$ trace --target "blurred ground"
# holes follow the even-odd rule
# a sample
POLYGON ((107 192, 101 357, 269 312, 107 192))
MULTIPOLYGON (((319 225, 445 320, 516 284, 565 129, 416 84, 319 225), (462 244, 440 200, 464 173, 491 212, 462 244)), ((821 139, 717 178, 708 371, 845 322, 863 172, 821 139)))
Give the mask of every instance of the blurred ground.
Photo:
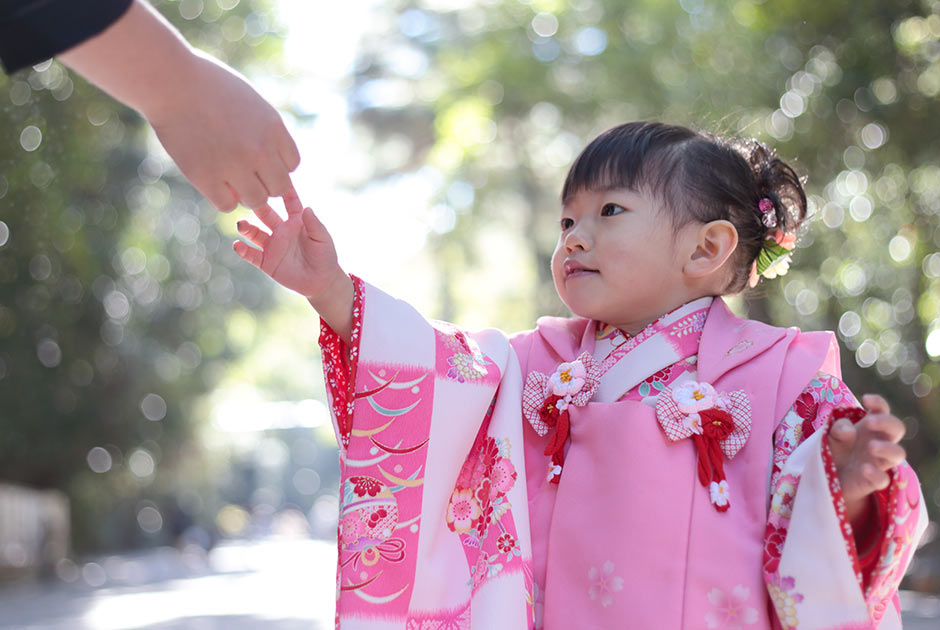
POLYGON ((325 630, 333 626, 335 563, 335 545, 328 541, 297 539, 269 539, 258 541, 237 541, 218 546, 207 555, 167 548, 125 555, 104 557, 81 566, 72 584, 60 580, 0 587, 0 627, 4 630, 278 630, 325 630))
MULTIPOLYGON (((335 547, 331 542, 298 538, 229 542, 215 548, 208 555, 165 548, 141 553, 104 557, 78 568, 72 584, 60 580, 0 587, 0 630, 259 630, 325 630, 333 624, 335 547)), ((904 591, 902 599, 905 630, 937 630, 940 626, 940 598, 904 591)))

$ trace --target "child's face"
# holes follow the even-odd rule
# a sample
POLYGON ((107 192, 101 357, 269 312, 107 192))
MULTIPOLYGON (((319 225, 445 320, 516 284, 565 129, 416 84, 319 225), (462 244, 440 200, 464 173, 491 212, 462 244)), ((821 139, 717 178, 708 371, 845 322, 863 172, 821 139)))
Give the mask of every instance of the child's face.
POLYGON ((659 210, 659 203, 650 194, 624 189, 579 191, 564 204, 561 215, 561 233, 552 260, 552 270, 556 289, 563 302, 577 315, 606 322, 634 334, 665 313, 686 302, 682 271, 685 253, 695 226, 688 225, 676 232, 667 215, 659 210))

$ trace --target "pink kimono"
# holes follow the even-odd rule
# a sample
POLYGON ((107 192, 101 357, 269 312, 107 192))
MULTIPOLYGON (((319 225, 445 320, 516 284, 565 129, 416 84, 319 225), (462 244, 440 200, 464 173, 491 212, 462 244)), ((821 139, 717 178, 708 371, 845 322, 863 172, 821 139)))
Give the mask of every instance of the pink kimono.
POLYGON ((720 299, 703 298, 678 308, 632 338, 587 319, 541 318, 536 329, 510 338, 492 329, 469 334, 448 324, 427 321, 407 305, 357 280, 352 341, 348 348, 324 325, 321 337, 328 388, 340 450, 342 477, 336 624, 344 629, 790 628, 901 628, 896 590, 927 520, 916 477, 905 463, 894 472, 891 487, 876 495, 879 525, 858 555, 825 438, 832 410, 858 405, 838 378, 838 352, 831 333, 802 333, 735 318, 720 299))

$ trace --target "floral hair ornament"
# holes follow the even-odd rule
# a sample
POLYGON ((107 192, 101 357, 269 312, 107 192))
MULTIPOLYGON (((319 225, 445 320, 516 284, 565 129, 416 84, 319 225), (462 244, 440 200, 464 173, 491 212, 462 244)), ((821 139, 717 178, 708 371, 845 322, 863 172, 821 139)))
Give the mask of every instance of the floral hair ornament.
POLYGON ((772 200, 766 197, 759 200, 758 208, 762 214, 762 222, 765 227, 769 228, 773 228, 777 226, 777 219, 776 214, 772 200))
POLYGON ((710 383, 688 380, 673 388, 668 388, 659 396, 656 407, 657 419, 668 439, 674 442, 691 436, 697 455, 697 474, 701 484, 708 490, 710 500, 717 511, 724 512, 730 508, 730 489, 722 467, 724 458, 731 460, 745 444, 749 436, 751 425, 751 407, 747 395, 741 390, 720 394, 710 383))
POLYGON ((765 240, 757 257, 751 266, 748 283, 749 287, 755 287, 761 277, 771 279, 784 275, 788 272, 791 261, 792 253, 796 240, 796 235, 792 233, 785 234, 780 230, 775 230, 771 238, 765 240))
POLYGON ((564 462, 564 446, 568 437, 569 423, 569 406, 574 405, 579 407, 586 405, 598 388, 601 373, 600 366, 590 354, 582 353, 578 358, 570 362, 561 363, 550 376, 534 371, 528 374, 523 390, 522 408, 524 416, 539 436, 545 436, 551 429, 555 429, 543 454, 551 456, 547 481, 558 484, 564 462))

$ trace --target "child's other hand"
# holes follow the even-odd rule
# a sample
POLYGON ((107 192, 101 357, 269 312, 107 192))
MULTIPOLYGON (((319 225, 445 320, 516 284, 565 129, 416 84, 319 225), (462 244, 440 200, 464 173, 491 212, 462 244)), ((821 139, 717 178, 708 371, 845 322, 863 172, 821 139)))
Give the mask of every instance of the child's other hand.
POLYGON ((259 249, 254 248, 241 241, 234 242, 233 248, 238 255, 260 269, 281 285, 297 292, 311 300, 316 300, 325 294, 338 279, 346 280, 346 276, 338 264, 336 251, 329 233, 310 208, 304 208, 295 192, 291 190, 284 198, 287 218, 283 219, 267 203, 253 212, 270 231, 269 233, 245 220, 238 221, 238 232, 259 249))
POLYGON ((841 418, 833 424, 828 436, 829 444, 837 471, 850 520, 854 520, 864 508, 865 500, 871 493, 886 488, 890 482, 889 471, 903 462, 906 455, 904 448, 898 444, 907 430, 902 421, 891 414, 889 405, 880 395, 866 394, 861 400, 868 413, 855 424, 848 418, 841 418))

